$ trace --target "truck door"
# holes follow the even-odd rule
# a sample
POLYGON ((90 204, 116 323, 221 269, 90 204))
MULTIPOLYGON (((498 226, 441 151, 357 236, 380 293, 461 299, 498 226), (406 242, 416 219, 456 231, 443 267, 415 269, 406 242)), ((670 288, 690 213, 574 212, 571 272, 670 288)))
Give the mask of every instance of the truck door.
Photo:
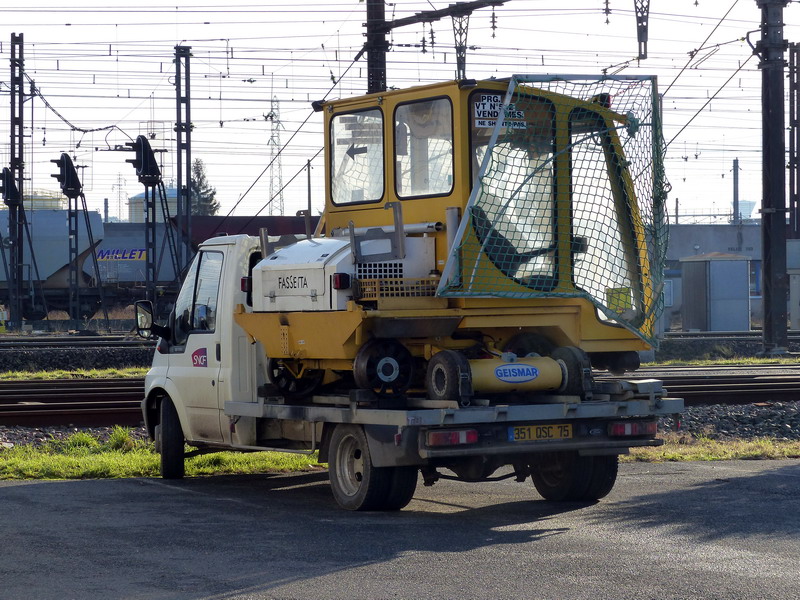
POLYGON ((188 418, 188 429, 185 433, 188 439, 215 442, 222 442, 218 401, 220 364, 219 360, 220 332, 216 323, 218 300, 225 248, 202 250, 194 259, 177 299, 175 309, 174 344, 171 349, 171 354, 181 355, 171 357, 167 378, 174 381, 176 389, 180 390, 180 398, 173 399, 185 407, 188 418))

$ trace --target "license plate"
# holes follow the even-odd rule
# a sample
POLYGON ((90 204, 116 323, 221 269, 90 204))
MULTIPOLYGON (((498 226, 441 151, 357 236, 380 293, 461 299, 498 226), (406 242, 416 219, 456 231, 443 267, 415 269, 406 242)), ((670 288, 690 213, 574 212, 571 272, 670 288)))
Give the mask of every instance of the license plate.
POLYGON ((572 424, 551 424, 549 425, 536 425, 509 427, 508 434, 508 440, 514 442, 519 442, 549 440, 564 439, 572 438, 572 424))

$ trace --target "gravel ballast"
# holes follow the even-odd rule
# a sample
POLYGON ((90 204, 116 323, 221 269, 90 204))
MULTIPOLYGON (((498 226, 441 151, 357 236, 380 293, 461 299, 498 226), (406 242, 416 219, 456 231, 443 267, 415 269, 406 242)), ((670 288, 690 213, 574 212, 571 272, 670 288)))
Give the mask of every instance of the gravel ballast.
MULTIPOLYGON (((741 405, 708 405, 688 407, 681 416, 681 432, 690 433, 696 436, 703 435, 712 439, 750 439, 762 437, 774 438, 780 441, 800 441, 800 401, 788 402, 760 403, 741 405)), ((659 429, 666 432, 674 430, 674 424, 671 418, 660 420, 659 429)))

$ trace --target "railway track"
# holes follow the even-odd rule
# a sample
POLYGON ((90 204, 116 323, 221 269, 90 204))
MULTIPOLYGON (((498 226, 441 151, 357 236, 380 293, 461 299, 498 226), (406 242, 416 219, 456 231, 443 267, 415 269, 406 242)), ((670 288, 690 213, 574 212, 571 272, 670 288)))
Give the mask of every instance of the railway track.
MULTIPOLYGON (((140 402, 144 394, 144 378, 124 379, 95 379, 0 382, 0 425, 37 427, 48 426, 106 426, 113 425, 136 426, 141 422, 140 402)), ((760 367, 748 373, 741 373, 742 367, 716 368, 710 374, 708 367, 669 369, 641 369, 634 378, 655 378, 663 381, 671 397, 684 397, 688 406, 704 404, 747 404, 761 402, 770 403, 800 400, 800 366, 791 369, 786 366, 771 368, 760 367)))
POLYGON ((0 382, 0 425, 36 427, 69 425, 83 427, 119 425, 126 426, 138 426, 142 420, 140 403, 144 395, 144 378, 129 378, 125 379, 61 379, 55 380, 0 382))
POLYGON ((0 340, 0 351, 17 350, 70 349, 74 348, 87 349, 124 348, 153 347, 156 342, 137 338, 131 339, 124 336, 46 336, 38 337, 28 336, 10 337, 2 336, 0 340))
POLYGON ((687 406, 706 404, 747 404, 759 402, 784 402, 800 400, 800 372, 793 373, 761 371, 752 373, 737 374, 732 372, 714 373, 705 373, 701 370, 694 372, 681 371, 675 374, 659 373, 651 375, 646 370, 637 372, 636 378, 647 377, 661 380, 671 397, 684 398, 687 406))

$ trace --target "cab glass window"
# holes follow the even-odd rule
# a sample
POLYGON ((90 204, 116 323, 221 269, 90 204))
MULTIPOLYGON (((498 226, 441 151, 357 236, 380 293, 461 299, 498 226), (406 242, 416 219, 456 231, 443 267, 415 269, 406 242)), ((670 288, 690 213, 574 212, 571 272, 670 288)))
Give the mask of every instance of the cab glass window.
POLYGON ((335 115, 332 120, 330 130, 331 182, 330 180, 332 202, 337 205, 380 201, 384 192, 383 115, 377 108, 354 113, 335 115))
POLYGON ((513 97, 511 103, 503 109, 504 93, 477 90, 470 97, 470 125, 473 185, 481 185, 472 209, 472 226, 479 243, 494 265, 507 276, 532 289, 549 289, 554 286, 556 266, 554 149, 555 143, 555 108, 551 102, 539 97, 519 95, 513 97), (498 137, 491 150, 487 150, 493 131, 502 112, 503 116, 498 137), (488 162, 483 178, 477 183, 478 171, 485 158, 488 162))
POLYGON ((395 112, 395 138, 394 142, 395 160, 395 182, 397 196, 401 198, 450 194, 453 186, 453 139, 452 108, 449 98, 432 99, 400 105, 395 112))
POLYGON ((183 345, 191 332, 211 332, 215 331, 219 286, 223 260, 223 254, 219 252, 208 251, 199 253, 195 258, 188 272, 176 302, 175 313, 174 341, 176 345, 183 345))
POLYGON ((625 183, 625 163, 614 146, 609 124, 596 112, 583 108, 577 108, 570 113, 570 146, 573 238, 579 240, 582 251, 574 255, 573 277, 576 287, 588 292, 598 303, 607 306, 626 320, 635 322, 641 314, 642 293, 638 267, 637 245, 632 223, 631 203, 627 195, 625 183))

